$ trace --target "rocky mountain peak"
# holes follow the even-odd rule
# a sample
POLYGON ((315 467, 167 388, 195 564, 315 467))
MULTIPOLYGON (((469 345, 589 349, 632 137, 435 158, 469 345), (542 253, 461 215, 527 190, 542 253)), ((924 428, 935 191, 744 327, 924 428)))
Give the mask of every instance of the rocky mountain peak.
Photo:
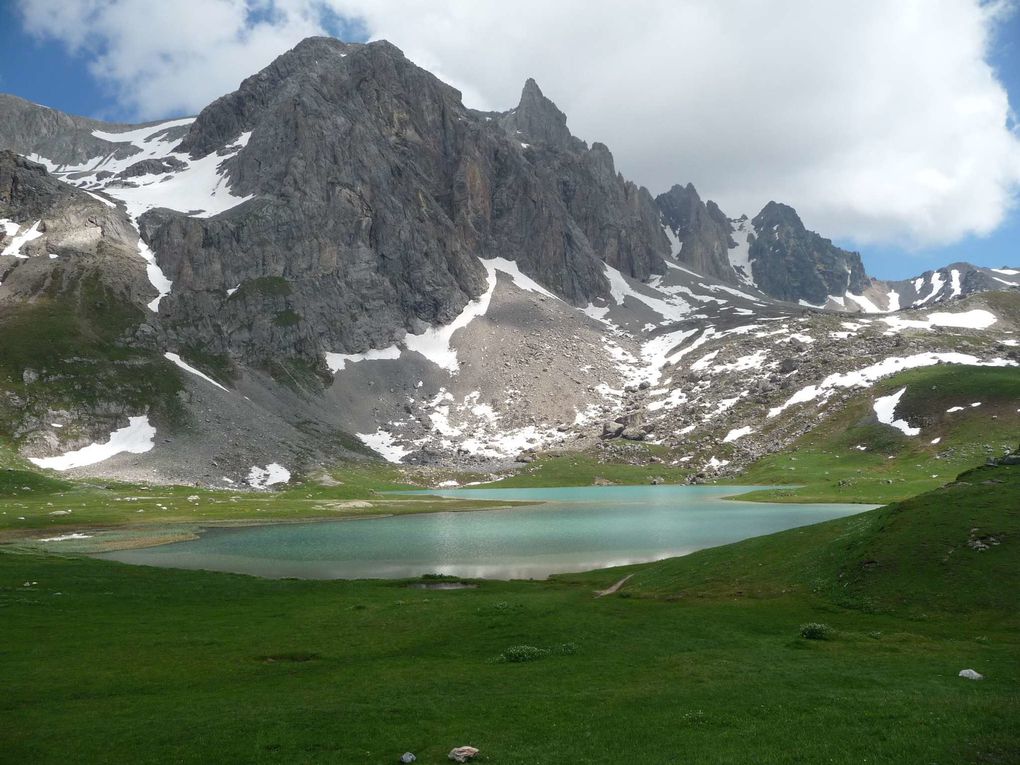
POLYGON ((397 129, 421 114, 403 113, 406 107, 425 105, 435 108, 461 111, 460 92, 406 59, 400 50, 385 40, 356 45, 325 37, 310 37, 280 56, 262 70, 244 80, 236 91, 218 99, 201 111, 179 148, 193 157, 201 157, 228 145, 246 131, 252 131, 263 120, 339 121, 342 116, 335 113, 354 102, 364 107, 361 118, 368 122, 382 119, 397 129))
POLYGON ((584 149, 584 143, 572 136, 567 126, 567 117, 551 100, 547 98, 533 78, 528 78, 523 88, 518 106, 505 114, 501 122, 505 130, 513 137, 528 143, 540 143, 563 149, 584 149))
POLYGON ((786 204, 774 201, 769 201, 752 221, 755 228, 761 230, 778 225, 788 226, 796 232, 802 232, 806 231, 802 221, 794 208, 786 204))
POLYGON ((815 305, 825 305, 832 295, 842 299, 848 294, 862 294, 870 285, 871 281, 866 274, 859 253, 845 250, 834 245, 831 241, 807 229, 794 209, 788 205, 771 201, 751 220, 756 234, 750 246, 749 254, 755 283, 766 293, 780 299, 793 302, 802 301, 815 305))
POLYGON ((663 223, 672 233, 678 248, 674 255, 678 260, 707 275, 735 284, 737 277, 729 260, 728 251, 731 245, 731 226, 726 216, 713 201, 703 202, 692 183, 685 186, 675 185, 667 192, 658 196, 655 201, 662 215, 663 223))

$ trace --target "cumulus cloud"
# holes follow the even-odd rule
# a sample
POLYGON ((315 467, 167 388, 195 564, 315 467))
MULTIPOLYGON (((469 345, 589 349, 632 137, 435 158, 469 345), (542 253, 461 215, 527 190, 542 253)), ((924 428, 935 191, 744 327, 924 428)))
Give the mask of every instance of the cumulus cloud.
POLYGON ((1020 137, 1011 130, 1007 93, 987 61, 998 23, 1013 9, 1009 3, 974 0, 859 0, 726 0, 517 0, 512 4, 459 0, 198 0, 162 4, 121 0, 34 0, 24 8, 29 29, 95 55, 92 71, 145 117, 202 106, 308 33, 322 33, 327 10, 361 21, 372 37, 390 39, 415 61, 461 89, 469 106, 502 110, 515 105, 524 80, 532 75, 567 115, 574 134, 610 145, 622 172, 656 192, 689 180, 730 214, 754 213, 771 198, 794 204, 809 225, 832 237, 920 246, 945 244, 994 230, 1010 212, 1020 185, 1020 137), (167 18, 154 19, 161 4, 167 18))
POLYGON ((56 0, 21 0, 19 9, 27 32, 64 43, 71 53, 87 59, 89 72, 100 82, 108 85, 122 108, 144 120, 174 114, 195 113, 216 98, 237 88, 242 79, 262 68, 306 36, 324 33, 321 24, 322 4, 310 0, 56 0))

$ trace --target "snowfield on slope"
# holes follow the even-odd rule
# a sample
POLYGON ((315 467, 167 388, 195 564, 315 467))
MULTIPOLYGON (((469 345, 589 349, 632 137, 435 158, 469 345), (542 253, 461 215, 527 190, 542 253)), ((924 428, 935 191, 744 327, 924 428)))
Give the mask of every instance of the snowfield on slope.
POLYGON ((124 452, 138 454, 150 451, 154 446, 155 428, 150 425, 147 416, 129 417, 129 425, 113 432, 105 443, 94 443, 80 449, 57 456, 45 458, 29 458, 32 463, 39 467, 62 471, 98 463, 124 452))
POLYGON ((886 424, 899 430, 907 436, 917 436, 920 432, 920 428, 912 427, 904 420, 895 418, 895 409, 906 390, 906 386, 895 393, 875 399, 873 408, 880 423, 886 424))

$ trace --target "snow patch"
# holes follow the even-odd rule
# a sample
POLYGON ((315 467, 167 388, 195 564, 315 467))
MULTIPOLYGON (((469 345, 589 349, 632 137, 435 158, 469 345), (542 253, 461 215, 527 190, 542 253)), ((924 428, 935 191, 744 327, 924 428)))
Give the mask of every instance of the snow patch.
MULTIPOLYGON (((42 220, 37 220, 28 230, 20 234, 15 233, 11 242, 0 254, 0 256, 12 256, 22 259, 26 259, 29 257, 20 253, 22 246, 42 236, 44 233, 38 230, 42 220)), ((5 224, 5 228, 10 236, 10 228, 5 224)))
POLYGON ((379 428, 375 433, 368 434, 362 433, 354 434, 368 447, 379 454, 388 461, 394 463, 398 463, 411 452, 395 441, 392 434, 379 428))
POLYGON ((216 381, 199 370, 184 362, 178 354, 170 352, 165 352, 164 357, 180 368, 206 381, 225 392, 229 392, 228 389, 216 381))
POLYGON ((909 369, 934 365, 940 363, 993 367, 1018 366, 1017 362, 1004 359, 993 359, 985 362, 973 355, 952 352, 936 353, 928 352, 905 357, 889 357, 877 363, 855 371, 830 375, 817 385, 812 385, 801 389, 780 406, 770 409, 767 416, 772 418, 794 405, 820 399, 827 400, 837 388, 869 387, 882 378, 909 369))
POLYGON ((251 487, 259 489, 274 485, 289 482, 291 477, 290 471, 281 465, 275 462, 267 465, 263 468, 258 466, 252 466, 246 479, 251 487))
POLYGON ((951 279, 951 294, 949 298, 958 297, 962 294, 961 277, 960 272, 956 269, 952 269, 950 273, 951 279))
POLYGON ((663 222, 662 227, 665 234, 670 244, 670 254, 675 260, 682 251, 683 243, 669 225, 663 222))
POLYGON ((100 202, 109 208, 116 208, 116 204, 113 202, 90 191, 86 191, 84 192, 94 199, 100 202))
POLYGON ((345 369, 348 363, 357 363, 362 361, 399 359, 401 351, 398 345, 393 345, 383 349, 374 349, 361 353, 353 354, 325 353, 325 360, 331 372, 337 373, 345 369))
POLYGON ((920 432, 920 428, 912 427, 904 420, 895 418, 895 409, 906 390, 906 386, 897 392, 888 396, 877 398, 874 402, 873 407, 879 422, 894 427, 908 436, 917 436, 920 432))
POLYGON ((460 369, 456 350, 451 347, 452 336, 457 330, 467 326, 474 319, 486 314, 497 281, 495 267, 484 260, 488 274, 487 278, 488 286, 486 292, 476 299, 469 302, 460 315, 449 324, 430 328, 420 335, 406 335, 403 342, 408 351, 417 352, 440 367, 451 372, 456 372, 460 369))
POLYGON ((730 430, 724 438, 722 443, 727 443, 735 441, 753 432, 753 429, 749 426, 744 426, 742 427, 730 430))
POLYGON ((741 280, 750 285, 754 285, 750 260, 750 238, 752 233, 749 229, 750 221, 746 218, 729 221, 734 228, 732 236, 733 240, 736 244, 728 250, 728 259, 731 266, 741 280))
POLYGON ((107 442, 100 444, 94 443, 82 448, 59 456, 44 458, 29 458, 32 463, 39 467, 62 471, 98 463, 123 452, 138 454, 150 451, 154 446, 155 428, 150 425, 147 416, 129 417, 129 425, 113 432, 107 442))
MULTIPOLYGON (((163 297, 170 293, 172 286, 172 281, 168 279, 156 262, 153 252, 141 237, 139 231, 138 248, 139 255, 146 263, 146 271, 148 279, 158 293, 157 297, 148 303, 147 307, 154 313, 158 312, 159 304, 163 297)), ((131 225, 135 225, 133 218, 131 225)))
POLYGON ((937 326, 983 330, 988 328, 997 321, 997 317, 989 311, 982 309, 975 309, 970 311, 956 313, 942 312, 933 312, 924 319, 906 319, 896 316, 882 317, 881 321, 885 323, 894 331, 901 331, 909 328, 930 330, 937 326))
POLYGON ((931 277, 931 281, 932 289, 928 296, 924 298, 914 302, 915 306, 923 305, 935 298, 945 285, 945 283, 940 272, 934 271, 931 277))

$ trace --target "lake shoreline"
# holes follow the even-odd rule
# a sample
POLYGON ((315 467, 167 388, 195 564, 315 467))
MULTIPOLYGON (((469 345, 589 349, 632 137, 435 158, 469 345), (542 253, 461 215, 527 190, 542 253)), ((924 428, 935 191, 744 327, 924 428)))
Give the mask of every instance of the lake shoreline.
MULTIPOLYGON (((188 528, 148 529, 104 534, 101 539, 67 542, 62 552, 77 552, 126 563, 177 568, 214 570, 273 578, 332 579, 407 579, 435 573, 472 579, 545 579, 549 576, 654 561, 873 509, 875 505, 740 502, 739 495, 761 487, 704 486, 567 487, 487 490, 490 507, 459 511, 388 515, 194 524, 188 528), (344 524, 324 522, 386 518, 387 524, 344 524)), ((418 494, 449 499, 457 490, 422 490, 418 494)))

